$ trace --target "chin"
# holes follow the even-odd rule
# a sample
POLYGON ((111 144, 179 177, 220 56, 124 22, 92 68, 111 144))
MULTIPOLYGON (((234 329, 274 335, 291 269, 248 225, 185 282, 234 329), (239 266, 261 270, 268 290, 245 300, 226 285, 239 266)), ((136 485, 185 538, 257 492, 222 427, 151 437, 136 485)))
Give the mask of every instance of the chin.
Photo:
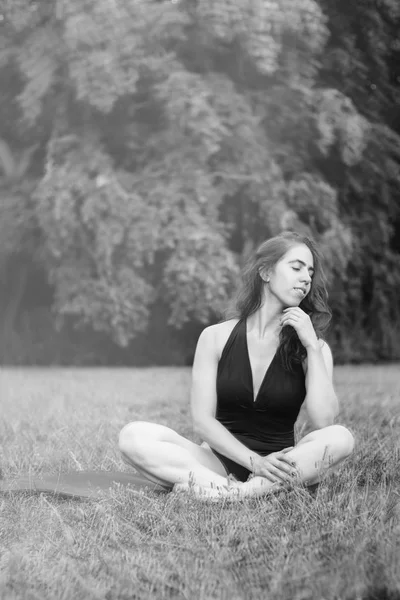
POLYGON ((288 306, 299 306, 304 298, 297 296, 289 295, 287 299, 287 302, 288 306))
POLYGON ((296 301, 291 300, 283 303, 282 302, 284 310, 285 308, 298 307, 300 304, 300 302, 296 302, 296 301))

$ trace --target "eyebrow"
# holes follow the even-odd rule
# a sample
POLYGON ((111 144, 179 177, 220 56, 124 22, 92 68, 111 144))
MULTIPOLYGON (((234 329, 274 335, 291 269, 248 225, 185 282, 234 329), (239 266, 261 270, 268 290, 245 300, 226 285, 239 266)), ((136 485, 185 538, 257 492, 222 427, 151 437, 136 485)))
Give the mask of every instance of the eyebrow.
MULTIPOLYGON (((291 261, 290 260, 289 264, 296 263, 296 262, 302 264, 303 266, 307 266, 307 264, 303 261, 299 259, 296 259, 291 261)), ((311 272, 315 273, 315 269, 312 267, 308 267, 309 271, 313 271, 311 272)))

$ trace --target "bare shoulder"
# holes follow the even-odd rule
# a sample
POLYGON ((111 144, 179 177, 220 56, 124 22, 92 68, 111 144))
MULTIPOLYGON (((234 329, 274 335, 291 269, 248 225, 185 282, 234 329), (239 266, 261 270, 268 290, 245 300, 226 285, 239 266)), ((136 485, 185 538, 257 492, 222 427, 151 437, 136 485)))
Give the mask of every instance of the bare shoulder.
POLYGON ((222 353, 224 347, 234 327, 238 323, 239 319, 231 319, 206 327, 201 334, 199 340, 206 345, 213 348, 219 359, 222 353))

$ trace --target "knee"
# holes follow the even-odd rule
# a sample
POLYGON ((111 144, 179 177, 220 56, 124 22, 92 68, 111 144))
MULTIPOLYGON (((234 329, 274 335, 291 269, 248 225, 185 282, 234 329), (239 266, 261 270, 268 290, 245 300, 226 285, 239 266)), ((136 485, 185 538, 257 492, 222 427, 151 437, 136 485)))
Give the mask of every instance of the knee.
POLYGON ((345 458, 349 456, 353 453, 355 444, 355 440, 353 434, 345 427, 341 425, 333 425, 332 428, 333 437, 335 446, 337 447, 338 451, 342 458, 345 458))
POLYGON ((341 460, 351 455, 354 449, 355 441, 352 433, 345 427, 341 425, 332 425, 312 432, 303 440, 306 441, 322 443, 324 446, 328 447, 336 458, 335 460, 341 460))
POLYGON ((123 427, 119 435, 118 445, 121 453, 132 459, 136 458, 140 460, 141 452, 143 448, 143 443, 146 438, 148 439, 149 433, 148 431, 150 423, 139 421, 129 423, 123 427))

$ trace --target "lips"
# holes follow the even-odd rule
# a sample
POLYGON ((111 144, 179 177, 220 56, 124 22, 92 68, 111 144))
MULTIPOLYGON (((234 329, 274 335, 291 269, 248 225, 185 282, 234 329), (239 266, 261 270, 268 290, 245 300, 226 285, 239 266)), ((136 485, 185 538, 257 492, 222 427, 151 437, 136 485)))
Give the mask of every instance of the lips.
POLYGON ((304 288, 297 287, 293 289, 295 290, 295 291, 303 295, 304 297, 306 293, 306 289, 304 288))

